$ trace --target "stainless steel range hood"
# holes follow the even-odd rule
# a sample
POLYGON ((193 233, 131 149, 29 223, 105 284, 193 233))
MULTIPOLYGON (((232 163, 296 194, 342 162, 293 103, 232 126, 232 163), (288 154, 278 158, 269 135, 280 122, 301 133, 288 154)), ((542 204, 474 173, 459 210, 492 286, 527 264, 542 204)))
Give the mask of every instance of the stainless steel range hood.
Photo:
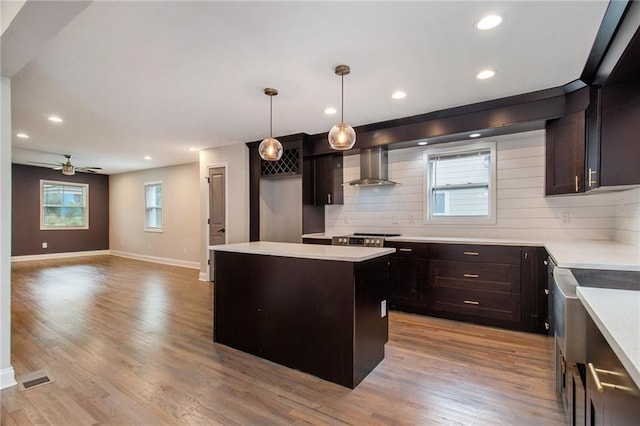
POLYGON ((366 186, 375 186, 394 185, 398 183, 388 180, 388 150, 386 146, 363 149, 360 152, 360 178, 343 184, 348 185, 361 187, 366 186))

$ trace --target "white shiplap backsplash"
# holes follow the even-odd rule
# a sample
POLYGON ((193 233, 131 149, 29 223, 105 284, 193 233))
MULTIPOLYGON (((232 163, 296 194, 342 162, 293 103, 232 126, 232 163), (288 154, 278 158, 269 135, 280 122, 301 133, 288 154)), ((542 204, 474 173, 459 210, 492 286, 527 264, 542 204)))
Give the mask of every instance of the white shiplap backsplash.
MULTIPOLYGON (((601 193, 578 195, 545 197, 545 145, 544 130, 494 138, 497 142, 497 223, 489 225, 476 225, 460 226, 423 224, 424 194, 424 178, 423 153, 428 146, 389 151, 389 179, 401 184, 387 187, 344 188, 344 205, 326 206, 325 225, 326 233, 337 234, 356 232, 382 232, 418 236, 487 238, 512 238, 539 241, 554 239, 592 239, 611 240, 615 238, 630 240, 639 234, 638 213, 640 193, 636 190, 619 193, 601 193), (569 213, 569 223, 562 223, 562 213, 569 213)), ((349 155, 344 157, 344 181, 359 178, 359 155, 349 155)))
POLYGON ((618 200, 615 218, 615 240, 624 243, 640 246, 640 188, 625 191, 618 194, 618 200))

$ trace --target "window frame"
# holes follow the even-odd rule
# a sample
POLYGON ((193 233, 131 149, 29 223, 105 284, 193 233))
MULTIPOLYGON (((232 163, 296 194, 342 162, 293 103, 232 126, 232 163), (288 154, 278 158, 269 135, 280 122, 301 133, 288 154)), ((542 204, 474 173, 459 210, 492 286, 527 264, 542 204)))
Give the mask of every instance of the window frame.
POLYGON ((495 225, 497 221, 496 205, 497 167, 497 149, 495 140, 484 140, 471 143, 467 142, 453 142, 430 147, 426 146, 423 153, 423 175, 424 179, 423 194, 423 225, 451 226, 470 225, 495 225), (448 216, 434 215, 432 211, 431 198, 432 189, 430 179, 429 161, 433 157, 477 152, 484 150, 489 150, 490 154, 490 163, 488 171, 488 216, 448 216))
POLYGON ((164 187, 162 181, 153 181, 149 182, 144 182, 144 203, 144 232, 151 232, 162 233, 164 228, 164 187), (147 221, 147 210, 151 208, 159 208, 157 207, 147 207, 147 188, 151 186, 159 186, 161 194, 160 213, 161 227, 150 227, 147 221))
MULTIPOLYGON (((43 231, 71 230, 89 230, 89 184, 87 183, 63 181, 57 181, 45 179, 41 179, 39 188, 40 198, 39 204, 40 214, 40 230, 43 231), (44 212, 45 208, 44 201, 44 186, 49 184, 52 185, 66 186, 81 187, 83 191, 83 197, 84 205, 81 207, 84 209, 83 216, 83 225, 79 226, 54 226, 45 224, 45 216, 44 212)), ((59 207, 65 207, 64 205, 59 207)))

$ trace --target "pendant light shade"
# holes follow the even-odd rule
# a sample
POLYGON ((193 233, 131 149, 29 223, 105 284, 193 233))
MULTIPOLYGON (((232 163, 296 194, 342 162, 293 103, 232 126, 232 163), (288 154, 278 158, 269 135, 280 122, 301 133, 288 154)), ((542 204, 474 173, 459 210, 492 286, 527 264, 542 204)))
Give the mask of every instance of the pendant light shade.
POLYGON ((262 141, 259 146, 258 151, 261 158, 267 161, 276 161, 280 159, 283 153, 283 148, 280 142, 272 136, 272 104, 273 96, 276 96, 278 93, 277 89, 271 88, 264 88, 264 94, 270 97, 270 136, 262 141))
POLYGON ((328 135, 328 140, 332 149, 337 150, 348 150, 354 147, 356 139, 356 134, 353 128, 344 122, 344 76, 350 73, 350 68, 346 65, 340 65, 335 68, 335 74, 341 76, 342 83, 341 90, 341 122, 332 127, 328 135))

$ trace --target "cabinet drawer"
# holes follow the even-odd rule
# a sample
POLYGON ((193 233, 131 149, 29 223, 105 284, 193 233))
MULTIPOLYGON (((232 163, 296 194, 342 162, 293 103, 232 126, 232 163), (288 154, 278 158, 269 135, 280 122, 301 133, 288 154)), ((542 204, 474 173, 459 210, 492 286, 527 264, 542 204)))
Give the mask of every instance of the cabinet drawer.
POLYGON ((433 260, 429 262, 430 282, 434 285, 446 287, 475 289, 489 291, 496 291, 516 293, 520 293, 521 281, 520 272, 520 268, 515 265, 507 264, 443 261, 433 260))
POLYGON ((433 296, 430 302, 430 308, 436 310, 488 318, 511 321, 520 321, 520 295, 516 294, 448 287, 437 286, 433 288, 433 296))
POLYGON ((520 247, 495 246, 489 245, 444 244, 430 244, 430 258, 437 260, 444 260, 468 262, 489 263, 496 263, 520 265, 520 247))
POLYGON ((385 241, 384 246, 397 249, 393 255, 413 256, 425 258, 428 257, 429 249, 429 245, 425 243, 396 242, 392 241, 385 241))

